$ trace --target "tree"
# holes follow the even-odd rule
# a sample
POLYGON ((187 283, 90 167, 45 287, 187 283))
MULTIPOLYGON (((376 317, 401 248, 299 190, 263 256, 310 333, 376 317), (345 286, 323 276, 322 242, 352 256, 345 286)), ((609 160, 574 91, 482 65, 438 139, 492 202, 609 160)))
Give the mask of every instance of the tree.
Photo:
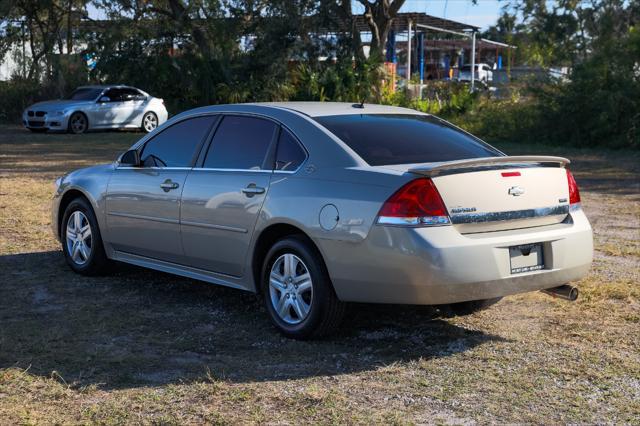
POLYGON ((373 1, 365 0, 357 0, 365 7, 364 16, 371 32, 370 52, 370 56, 376 57, 382 57, 384 48, 395 17, 406 0, 377 0, 373 1))

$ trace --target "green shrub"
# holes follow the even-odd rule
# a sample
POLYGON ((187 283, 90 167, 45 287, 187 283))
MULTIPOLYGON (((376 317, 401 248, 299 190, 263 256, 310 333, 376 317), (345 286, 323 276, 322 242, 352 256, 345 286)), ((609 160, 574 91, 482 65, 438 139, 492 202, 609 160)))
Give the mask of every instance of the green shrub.
POLYGON ((30 80, 17 78, 7 81, 0 81, 0 122, 11 123, 19 123, 23 112, 26 107, 39 100, 45 98, 50 89, 42 87, 39 83, 30 80))

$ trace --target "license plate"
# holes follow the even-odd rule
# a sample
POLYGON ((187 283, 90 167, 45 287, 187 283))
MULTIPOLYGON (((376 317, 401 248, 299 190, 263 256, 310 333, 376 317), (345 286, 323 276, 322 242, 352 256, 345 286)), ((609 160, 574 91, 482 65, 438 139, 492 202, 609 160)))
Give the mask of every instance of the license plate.
POLYGON ((544 264, 543 247, 541 243, 533 243, 535 244, 530 244, 515 246, 509 248, 511 273, 514 274, 522 273, 544 269, 544 264))

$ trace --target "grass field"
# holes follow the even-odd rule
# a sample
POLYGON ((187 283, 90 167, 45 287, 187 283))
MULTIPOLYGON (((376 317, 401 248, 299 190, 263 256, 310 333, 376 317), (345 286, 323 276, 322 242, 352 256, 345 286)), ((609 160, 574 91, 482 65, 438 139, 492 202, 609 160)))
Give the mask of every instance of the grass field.
POLYGON ((339 334, 323 341, 299 342, 281 338, 268 322, 264 308, 249 294, 133 267, 118 266, 109 277, 87 278, 71 273, 50 230, 49 202, 55 177, 73 169, 110 160, 142 135, 116 132, 82 135, 34 135, 15 127, 0 127, 0 424, 67 423, 396 423, 401 424, 424 423, 640 423, 640 155, 636 152, 615 152, 512 145, 499 146, 509 154, 533 153, 566 155, 574 160, 573 169, 582 191, 583 206, 594 227, 596 253, 592 273, 578 284, 582 297, 573 304, 536 293, 508 297, 487 311, 463 318, 439 318, 427 307, 353 306, 339 334))

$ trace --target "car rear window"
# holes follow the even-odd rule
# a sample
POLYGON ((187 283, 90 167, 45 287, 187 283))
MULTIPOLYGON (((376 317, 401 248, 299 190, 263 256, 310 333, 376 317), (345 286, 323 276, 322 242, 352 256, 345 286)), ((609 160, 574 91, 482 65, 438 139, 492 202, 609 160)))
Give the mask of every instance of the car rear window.
POLYGON ((433 116, 402 114, 356 114, 348 115, 315 117, 314 119, 344 142, 369 164, 374 166, 379 165, 405 164, 448 161, 472 158, 499 156, 500 152, 478 139, 433 116))

